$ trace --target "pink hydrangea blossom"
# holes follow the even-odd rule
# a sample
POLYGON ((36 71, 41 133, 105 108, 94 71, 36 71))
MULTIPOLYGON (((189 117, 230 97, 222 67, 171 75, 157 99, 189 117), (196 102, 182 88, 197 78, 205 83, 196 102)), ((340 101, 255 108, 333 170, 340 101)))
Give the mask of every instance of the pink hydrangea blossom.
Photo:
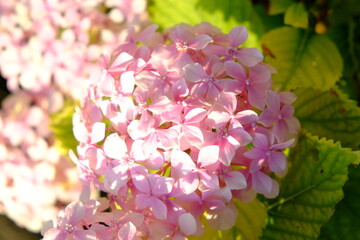
MULTIPOLYGON (((0 197, 1 213, 7 215, 19 225, 35 232, 40 230, 43 221, 55 217, 60 207, 78 199, 81 189, 74 165, 68 158, 58 151, 51 127, 51 115, 58 112, 69 98, 79 102, 87 85, 87 80, 96 66, 101 53, 112 52, 119 42, 127 37, 125 30, 131 25, 135 31, 141 28, 143 23, 147 22, 146 0, 125 1, 99 0, 80 1, 58 0, 53 1, 45 0, 0 1, 0 73, 7 81, 7 86, 12 95, 4 100, 0 114, 0 126, 2 130, 0 134, 0 197)), ((90 117, 94 122, 100 116, 99 121, 87 126, 77 124, 75 136, 80 141, 87 141, 91 144, 100 143, 105 137, 106 125, 102 121, 102 112, 97 108, 93 108, 90 103, 86 110, 91 111, 90 117), (86 127, 90 127, 90 133, 86 127)), ((89 192, 90 181, 98 177, 86 163, 82 162, 77 167, 82 169, 81 182, 86 184, 82 195, 86 196, 89 192)), ((114 116, 112 121, 120 125, 119 117, 114 116)), ((136 35, 137 39, 146 40, 140 35, 136 35)), ((126 77, 131 76, 132 72, 127 72, 126 77)), ((104 69, 104 73, 112 69, 104 69)), ((129 86, 128 93, 133 90, 129 86)))
MULTIPOLYGON (((107 211, 94 211, 92 219, 100 219, 95 223, 84 217, 81 223, 85 231, 94 231, 98 239, 114 239, 108 236, 116 236, 121 239, 145 238, 150 239, 186 239, 191 235, 202 235, 205 223, 218 230, 230 229, 235 223, 238 215, 233 200, 237 198, 247 201, 257 193, 273 199, 278 193, 279 185, 271 176, 272 172, 279 174, 286 169, 286 158, 282 151, 294 143, 293 132, 290 122, 286 121, 287 127, 279 136, 279 127, 273 117, 283 108, 290 108, 293 99, 291 93, 278 93, 271 91, 271 75, 275 71, 263 62, 258 50, 239 47, 246 39, 247 35, 245 27, 236 27, 226 36, 208 23, 202 23, 194 27, 183 24, 171 28, 162 35, 153 31, 155 26, 143 31, 139 39, 131 29, 129 35, 113 54, 101 58, 99 66, 90 79, 90 87, 74 117, 74 133, 78 140, 77 156, 73 155, 82 181, 95 185, 105 197, 107 211), (230 46, 237 56, 226 57, 230 46), (220 54, 210 57, 207 53, 215 51, 220 54)), ((284 119, 293 119, 292 111, 284 111, 284 119)), ((84 204, 89 199, 82 198, 84 204)))

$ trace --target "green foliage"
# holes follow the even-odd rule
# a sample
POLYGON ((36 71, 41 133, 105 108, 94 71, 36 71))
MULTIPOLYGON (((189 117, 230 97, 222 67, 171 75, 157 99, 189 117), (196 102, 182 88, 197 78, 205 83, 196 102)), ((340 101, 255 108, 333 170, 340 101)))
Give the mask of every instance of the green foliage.
POLYGON ((67 100, 61 110, 51 116, 51 123, 50 127, 54 135, 55 147, 59 150, 62 155, 67 156, 70 149, 75 149, 78 144, 78 142, 75 138, 72 131, 72 117, 75 111, 74 105, 76 106, 75 102, 71 100, 67 100))
POLYGON ((205 226, 205 234, 199 237, 190 237, 189 240, 221 240, 225 239, 238 240, 254 240, 259 239, 260 234, 261 236, 262 228, 265 226, 267 215, 265 206, 258 200, 256 199, 249 203, 244 203, 240 201, 235 201, 235 205, 238 211, 238 215, 235 227, 229 230, 225 231, 218 231, 214 230, 210 227, 205 226))
POLYGON ((264 35, 262 39, 262 45, 268 54, 266 61, 277 69, 278 73, 274 78, 274 84, 282 90, 290 90, 299 87, 312 87, 317 89, 326 90, 330 89, 341 76, 343 65, 341 57, 335 45, 329 38, 324 35, 312 35, 303 30, 289 27, 283 27, 272 30, 264 35))
POLYGON ((157 24, 162 28, 168 28, 180 23, 185 23, 193 25, 197 24, 203 21, 207 21, 221 29, 224 32, 228 32, 237 25, 242 25, 246 26, 249 32, 249 37, 244 46, 251 47, 259 47, 259 36, 263 34, 264 28, 260 18, 254 10, 250 0, 239 0, 235 1, 231 0, 223 0, 220 5, 218 0, 213 0, 154 0, 150 2, 149 10, 152 17, 152 22, 157 24))
POLYGON ((360 224, 360 200, 359 202, 360 190, 359 186, 360 178, 360 169, 351 165, 349 168, 349 179, 346 183, 343 188, 345 196, 343 200, 338 204, 336 205, 336 209, 334 214, 331 219, 321 230, 320 238, 318 239, 325 240, 335 240, 339 239, 346 240, 360 239, 359 222, 360 224))
POLYGON ((294 104, 296 117, 300 120, 302 127, 307 129, 313 134, 330 139, 334 139, 336 141, 341 141, 342 146, 358 149, 360 145, 360 109, 354 101, 348 99, 348 97, 336 89, 332 89, 329 91, 321 92, 321 91, 308 88, 301 88, 293 92, 297 95, 298 99, 294 104))
POLYGON ((269 11, 268 11, 270 15, 273 15, 283 13, 294 3, 294 0, 270 0, 270 2, 269 11))
POLYGON ((357 154, 352 152, 348 149, 341 148, 340 143, 335 143, 331 140, 319 139, 309 134, 301 134, 297 144, 291 152, 289 156, 291 163, 288 174, 281 182, 281 187, 279 195, 268 207, 268 222, 263 234, 262 239, 316 239, 319 235, 321 226, 328 221, 333 213, 335 204, 343 197, 342 187, 347 179, 347 166, 359 158, 357 154))
POLYGON ((284 23, 296 27, 303 28, 307 28, 308 26, 308 14, 303 3, 294 3, 286 10, 284 19, 284 23))

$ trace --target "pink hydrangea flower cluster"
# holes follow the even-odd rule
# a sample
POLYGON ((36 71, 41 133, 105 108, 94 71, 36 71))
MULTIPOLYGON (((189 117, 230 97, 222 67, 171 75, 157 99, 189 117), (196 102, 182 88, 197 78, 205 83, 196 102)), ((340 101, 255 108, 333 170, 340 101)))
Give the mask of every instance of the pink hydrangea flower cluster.
POLYGON ((147 21, 146 0, 85 0, 6 0, 0 2, 0 74, 7 79, 7 85, 12 94, 3 102, 0 114, 0 191, 0 213, 5 214, 19 225, 37 233, 45 220, 55 217, 60 209, 66 204, 79 198, 80 190, 75 167, 67 157, 62 156, 55 146, 56 141, 50 128, 51 115, 62 109, 64 101, 68 98, 79 100, 86 85, 86 81, 96 64, 98 58, 103 51, 111 51, 125 37, 124 30, 130 28, 139 29, 143 23, 147 21))
POLYGON ((169 29, 162 35, 155 31, 157 27, 152 25, 139 33, 130 32, 125 42, 118 47, 112 55, 103 55, 99 62, 99 68, 92 76, 88 93, 73 118, 73 132, 78 141, 77 156, 71 151, 71 157, 78 167, 80 180, 86 186, 94 185, 106 196, 97 201, 84 198, 67 206, 59 216, 56 224, 45 226, 44 239, 62 239, 73 237, 77 239, 185 239, 190 235, 202 235, 205 221, 213 228, 222 230, 231 228, 235 223, 237 211, 232 200, 250 201, 258 193, 273 199, 278 193, 278 184, 268 173, 284 174, 286 170, 286 157, 283 150, 294 143, 293 135, 298 131, 299 123, 293 116, 292 102, 296 99, 294 95, 288 92, 279 93, 271 90, 273 68, 263 62, 263 57, 260 51, 254 48, 245 48, 241 46, 247 38, 247 30, 242 26, 236 26, 227 34, 223 34, 216 28, 205 22, 193 27, 182 24, 169 29))
POLYGON ((147 17, 145 12, 146 0, 138 0, 134 1, 126 0, 121 1, 107 0, 89 0, 85 1, 79 0, 72 1, 66 0, 7 0, 0 3, 0 67, 2 74, 6 79, 9 90, 16 91, 20 87, 28 91, 38 93, 51 87, 56 87, 66 94, 76 98, 80 98, 84 84, 102 51, 111 51, 122 38, 122 31, 130 26, 137 26, 146 21, 147 17))
POLYGON ((59 208, 72 201, 78 199, 81 188, 76 176, 76 170, 69 161, 59 154, 52 144, 54 140, 48 126, 49 118, 48 114, 41 106, 47 103, 47 98, 33 98, 25 92, 21 91, 7 97, 2 104, 2 110, 0 114, 0 160, 0 213, 5 214, 20 226, 25 227, 31 231, 39 231, 46 220, 57 215, 59 208))

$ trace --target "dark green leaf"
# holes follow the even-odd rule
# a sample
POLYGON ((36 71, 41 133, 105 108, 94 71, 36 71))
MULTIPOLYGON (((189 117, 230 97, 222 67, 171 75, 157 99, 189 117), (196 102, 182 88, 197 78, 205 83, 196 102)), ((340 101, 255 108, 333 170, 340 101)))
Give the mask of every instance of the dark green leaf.
POLYGON ((340 144, 314 137, 309 134, 302 134, 299 138, 298 143, 295 148, 291 150, 289 157, 291 164, 289 171, 285 178, 281 182, 280 194, 268 208, 268 222, 263 234, 263 239, 316 239, 319 235, 321 226, 329 220, 334 211, 335 205, 343 196, 342 188, 347 179, 347 166, 359 158, 357 154, 352 152, 348 149, 341 148, 340 144))
POLYGON ((336 205, 335 212, 331 219, 321 230, 320 239, 325 240, 335 240, 339 239, 346 240, 360 239, 359 222, 360 224, 360 190, 359 186, 360 178, 360 168, 352 166, 349 167, 349 179, 346 183, 343 188, 345 196, 341 201, 341 202, 336 205))
POLYGON ((300 120, 302 127, 308 129, 312 134, 316 135, 337 141, 341 141, 341 145, 345 147, 353 148, 354 150, 359 148, 360 142, 360 109, 356 104, 356 102, 349 100, 347 96, 343 94, 338 90, 334 89, 324 92, 308 88, 301 88, 294 91, 298 98, 298 99, 294 104, 296 117, 300 120))

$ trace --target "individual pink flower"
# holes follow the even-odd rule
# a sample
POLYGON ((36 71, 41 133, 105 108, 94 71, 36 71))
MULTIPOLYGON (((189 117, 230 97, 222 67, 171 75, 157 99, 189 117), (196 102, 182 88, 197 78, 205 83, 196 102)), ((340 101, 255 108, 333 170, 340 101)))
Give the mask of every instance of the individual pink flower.
POLYGON ((280 150, 282 150, 290 146, 294 143, 294 138, 288 141, 283 143, 274 144, 275 140, 273 136, 270 143, 268 137, 263 134, 258 133, 254 133, 254 137, 253 142, 254 147, 250 151, 245 153, 244 156, 254 160, 251 163, 249 171, 254 173, 266 165, 267 165, 272 172, 279 173, 286 169, 286 158, 285 154, 280 150))
POLYGON ((96 233, 91 230, 84 230, 81 222, 85 216, 85 210, 84 205, 80 202, 73 202, 66 207, 62 212, 60 212, 58 217, 56 227, 50 229, 45 232, 43 240, 55 240, 66 239, 87 240, 96 240, 96 233))
POLYGON ((155 217, 163 220, 167 218, 167 208, 162 199, 162 195, 169 194, 172 190, 174 182, 172 178, 167 177, 163 177, 156 175, 149 174, 145 176, 143 175, 138 175, 134 177, 133 182, 136 188, 141 192, 136 195, 136 202, 137 206, 141 209, 150 207, 155 217))
POLYGON ((267 107, 262 113, 259 118, 259 120, 264 126, 269 127, 273 124, 273 132, 276 137, 281 141, 285 140, 287 137, 289 135, 297 133, 300 127, 300 123, 293 115, 294 109, 291 105, 287 104, 281 104, 280 97, 276 92, 272 91, 267 91, 266 103, 267 107))

